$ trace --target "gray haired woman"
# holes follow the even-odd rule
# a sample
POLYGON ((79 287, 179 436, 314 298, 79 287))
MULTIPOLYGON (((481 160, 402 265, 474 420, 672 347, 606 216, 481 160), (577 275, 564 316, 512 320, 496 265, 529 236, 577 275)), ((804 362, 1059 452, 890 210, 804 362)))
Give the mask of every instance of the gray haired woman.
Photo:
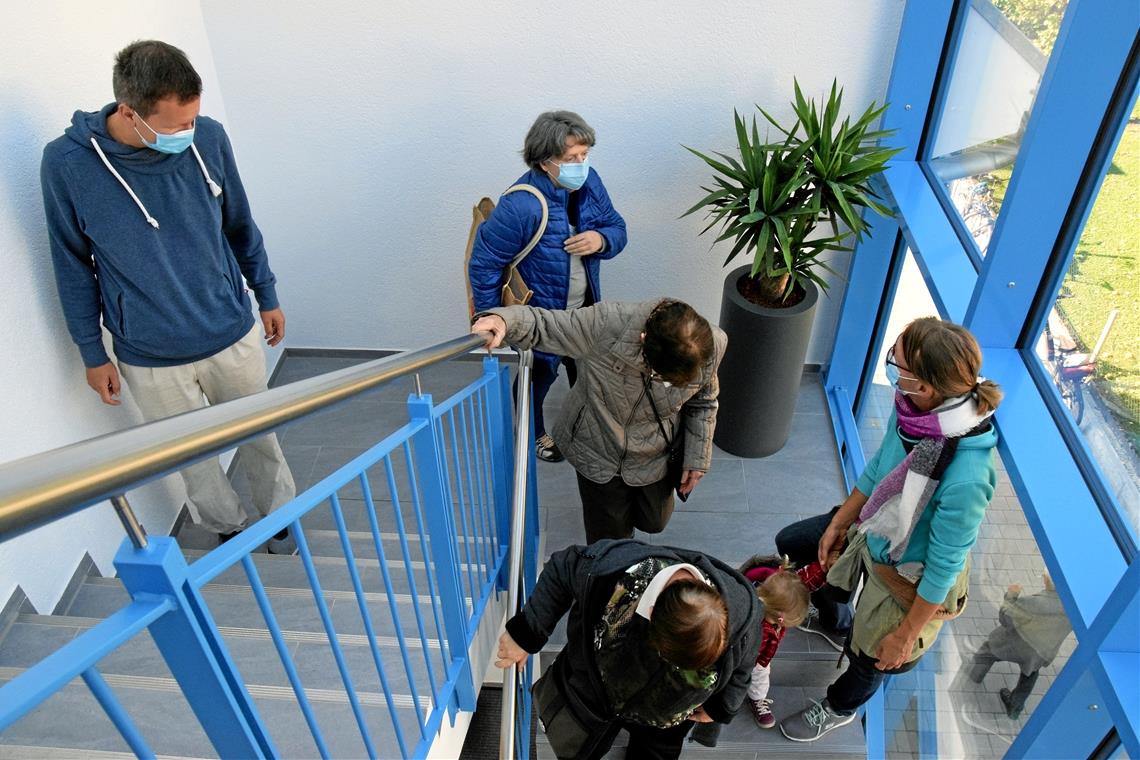
MULTIPOLYGON (((591 305, 601 299, 599 261, 612 258, 623 250, 627 241, 625 222, 613 205, 598 173, 589 164, 589 154, 596 141, 595 132, 578 114, 568 111, 551 111, 541 114, 527 132, 522 153, 529 170, 513 183, 529 185, 540 191, 548 208, 548 222, 540 242, 517 267, 521 276, 534 293, 531 306, 559 310, 591 305)), ((500 306, 500 291, 506 269, 538 231, 543 217, 540 200, 526 191, 504 195, 488 220, 477 230, 468 269, 476 314, 500 306)), ((538 458, 555 463, 564 458, 545 429, 542 402, 557 377, 559 363, 564 363, 571 386, 578 375, 573 360, 537 352, 533 371, 535 431, 538 458)))

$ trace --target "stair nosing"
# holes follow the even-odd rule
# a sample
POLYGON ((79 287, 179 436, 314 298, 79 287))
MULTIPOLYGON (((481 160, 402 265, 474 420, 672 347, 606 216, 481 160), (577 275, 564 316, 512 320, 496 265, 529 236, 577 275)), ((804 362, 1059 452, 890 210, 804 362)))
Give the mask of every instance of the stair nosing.
MULTIPOLYGON (((25 758, 33 757, 38 758, 80 758, 84 760, 130 760, 137 756, 132 752, 124 752, 107 750, 85 749, 44 745, 8 744, 0 742, 0 757, 10 751, 12 757, 25 758)), ((196 756, 157 754, 154 760, 207 760, 206 756, 200 757, 196 756)))
MULTIPOLYGON (((301 595, 308 596, 312 594, 312 589, 308 587, 296 587, 266 586, 264 590, 268 596, 294 596, 301 595)), ((250 586, 239 584, 222 584, 210 582, 200 589, 228 593, 234 593, 250 591, 250 586)), ((354 591, 322 589, 322 593, 326 598, 336 600, 356 600, 356 595, 354 591)), ((86 580, 85 585, 122 588, 122 583, 116 578, 93 577, 86 580)), ((385 601, 389 598, 386 593, 378 592, 363 592, 365 600, 373 602, 385 601)), ((392 596, 399 602, 409 603, 413 600, 410 594, 397 593, 392 596)), ((421 603, 431 603, 432 596, 420 594, 416 600, 421 603)), ((465 601, 470 605, 473 599, 469 596, 465 596, 465 601)))
MULTIPOLYGON (((45 625, 89 629, 104 619, 82 616, 41 615, 30 612, 19 615, 16 622, 31 625, 45 625)), ((272 640, 272 636, 267 629, 226 626, 217 626, 220 633, 237 638, 264 640, 272 640)), ((316 643, 327 644, 327 636, 324 632, 285 630, 280 631, 285 641, 292 643, 316 643)), ((363 634, 350 634, 337 632, 338 642, 343 645, 354 646, 369 646, 368 636, 363 634)), ((379 635, 374 638, 378 645, 384 647, 399 647, 399 640, 396 636, 379 635)), ((428 648, 440 649, 439 639, 427 638, 428 648)), ((414 637, 406 636, 405 641, 414 637)))
MULTIPOLYGON (((181 694, 183 690, 173 677, 129 675, 99 672, 109 686, 181 694)), ((292 687, 245 683, 245 687, 251 696, 267 699, 295 701, 296 697, 292 687)), ((339 704, 351 704, 347 694, 344 690, 305 687, 303 691, 307 699, 312 702, 339 704)), ((386 707, 389 703, 384 693, 356 690, 356 695, 360 705, 386 707)), ((415 705, 412 696, 407 694, 394 693, 391 700, 397 707, 411 708, 415 705)), ((28 669, 0 665, 0 679, 11 680, 28 669)), ((430 710, 432 705, 430 696, 424 696, 419 699, 421 709, 430 710)))

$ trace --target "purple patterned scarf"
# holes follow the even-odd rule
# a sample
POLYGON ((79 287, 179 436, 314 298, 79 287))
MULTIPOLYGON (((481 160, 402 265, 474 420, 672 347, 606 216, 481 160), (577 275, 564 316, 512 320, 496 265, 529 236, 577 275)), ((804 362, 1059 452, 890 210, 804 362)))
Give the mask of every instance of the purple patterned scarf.
POLYGON ((973 393, 949 399, 935 409, 925 412, 918 410, 905 394, 895 393, 895 406, 899 434, 919 439, 895 468, 880 480, 863 507, 856 522, 860 531, 881 536, 889 541, 889 558, 896 563, 905 552, 913 529, 940 483, 943 473, 953 458, 960 439, 982 425, 993 411, 980 415, 973 393))

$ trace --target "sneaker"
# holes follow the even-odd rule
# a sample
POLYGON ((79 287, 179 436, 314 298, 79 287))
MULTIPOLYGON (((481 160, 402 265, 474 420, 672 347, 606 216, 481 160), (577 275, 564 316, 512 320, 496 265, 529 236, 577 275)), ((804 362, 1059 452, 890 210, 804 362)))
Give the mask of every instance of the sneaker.
POLYGON ((999 689, 999 696, 1009 718, 1015 720, 1019 718, 1025 705, 1014 705, 1012 701, 1012 693, 1010 689, 1006 688, 999 689))
POLYGON ((269 554, 290 556, 298 554, 298 548, 295 540, 290 533, 289 529, 285 528, 273 536, 268 543, 267 550, 269 554))
POLYGON ((815 635, 821 638, 831 647, 838 652, 843 652, 846 636, 846 632, 831 631, 826 629, 820 624, 819 613, 816 607, 810 605, 808 614, 803 623, 798 626, 798 630, 815 635))
POLYGON ((237 531, 221 533, 217 534, 218 546, 220 546, 239 535, 241 533, 241 529, 237 531))
POLYGON ((536 439, 536 455, 539 460, 554 463, 564 461, 564 457, 549 434, 544 434, 536 439))
POLYGON ((822 702, 812 701, 812 705, 800 712, 783 720, 780 724, 780 729, 784 736, 790 740, 800 742, 811 742, 817 740, 830 731, 848 724, 855 720, 858 714, 854 711, 848 715, 842 715, 833 711, 825 698, 822 702))
POLYGON ((758 700, 748 699, 753 717, 760 728, 765 729, 771 729, 776 725, 776 721, 771 710, 772 700, 768 698, 758 700))

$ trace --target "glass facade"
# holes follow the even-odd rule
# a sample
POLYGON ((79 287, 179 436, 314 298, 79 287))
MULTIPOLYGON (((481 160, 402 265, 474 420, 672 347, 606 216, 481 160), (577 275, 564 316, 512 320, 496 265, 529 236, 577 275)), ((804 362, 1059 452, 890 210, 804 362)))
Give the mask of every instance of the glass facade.
POLYGON ((1127 522, 1134 532, 1140 532, 1140 359, 1140 143, 1140 120, 1129 118, 1077 244, 1073 257, 1036 344, 1036 353, 1063 402, 1063 408, 1097 462, 1127 522))
POLYGON ((1140 8, 1130 1, 998 0, 928 0, 907 3, 882 125, 897 130, 903 150, 884 180, 898 216, 893 227, 859 243, 824 384, 849 485, 884 438, 893 395, 882 367, 886 347, 910 319, 934 313, 960 321, 977 336, 985 354, 984 374, 1001 384, 1007 396, 995 416, 999 437, 999 483, 971 553, 970 598, 964 613, 946 623, 936 645, 912 672, 892 678, 867 708, 865 727, 870 757, 1139 757, 1137 686, 1140 674, 1138 527, 1137 400, 1140 396, 1140 276, 1140 115, 1135 106, 1140 70, 1140 8))
POLYGON ((959 41, 935 137, 931 146, 929 166, 943 187, 979 253, 984 257, 1003 201, 1025 129, 1067 2, 1038 2, 1034 0, 976 0, 962 4, 959 41))

